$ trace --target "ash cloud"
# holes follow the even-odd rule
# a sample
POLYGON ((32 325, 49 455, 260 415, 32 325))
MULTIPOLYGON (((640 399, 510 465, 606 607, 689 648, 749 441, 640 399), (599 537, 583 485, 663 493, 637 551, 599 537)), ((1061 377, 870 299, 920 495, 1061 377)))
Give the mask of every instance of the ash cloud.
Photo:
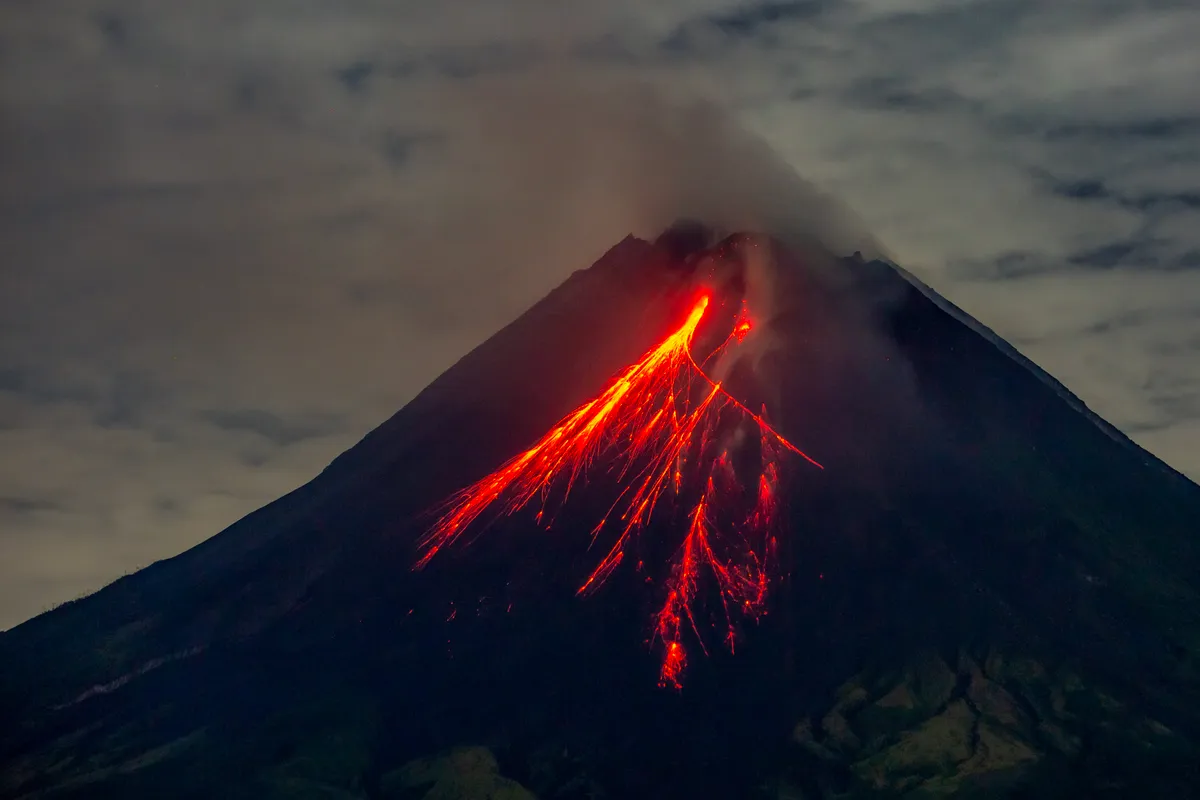
POLYGON ((507 203, 522 208, 540 205, 547 214, 530 234, 546 239, 559 262, 577 260, 581 242, 586 252, 596 252, 628 232, 651 240, 678 218, 698 219, 722 234, 748 230, 772 235, 805 252, 846 255, 857 250, 870 257, 885 255, 881 244, 867 231, 865 223, 834 197, 802 177, 761 138, 738 123, 717 98, 615 76, 565 69, 477 83, 449 95, 446 109, 452 129, 470 132, 461 139, 464 151, 477 154, 485 185, 498 188, 507 203))

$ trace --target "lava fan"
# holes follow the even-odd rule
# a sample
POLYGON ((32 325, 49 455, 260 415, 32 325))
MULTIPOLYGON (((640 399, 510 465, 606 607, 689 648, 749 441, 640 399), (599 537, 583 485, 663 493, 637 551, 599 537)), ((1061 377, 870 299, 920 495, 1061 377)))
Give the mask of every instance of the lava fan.
POLYGON ((782 460, 789 454, 821 467, 767 423, 765 407, 756 415, 703 369, 743 342, 753 325, 744 310, 732 322, 727 335, 701 362, 692 354, 697 332, 714 302, 708 289, 696 298, 682 324, 635 363, 615 376, 600 395, 571 412, 533 445, 447 500, 438 518, 422 540, 418 569, 460 538, 488 512, 507 516, 540 500, 537 522, 544 522, 550 500, 562 505, 591 469, 602 468, 617 477, 616 498, 591 531, 593 541, 609 536, 613 544, 577 590, 581 595, 596 590, 625 559, 632 540, 645 531, 656 512, 668 522, 660 529, 682 536, 669 567, 663 602, 653 621, 653 638, 663 645, 660 685, 679 688, 687 660, 683 634, 689 629, 706 651, 696 609, 706 579, 719 599, 726 630, 724 642, 733 651, 737 616, 756 618, 764 612, 769 580, 782 460))

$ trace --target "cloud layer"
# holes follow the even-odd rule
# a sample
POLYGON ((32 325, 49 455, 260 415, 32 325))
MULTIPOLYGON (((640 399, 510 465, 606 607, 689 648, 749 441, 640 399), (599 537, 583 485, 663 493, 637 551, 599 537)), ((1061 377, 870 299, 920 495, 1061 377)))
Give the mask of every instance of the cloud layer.
POLYGON ((1196 110, 1200 13, 1184 2, 1038 4, 1021 0, 818 0, 766 3, 677 0, 658 4, 557 2, 422 4, 356 0, 338 4, 212 1, 168 8, 142 0, 68 0, 0 6, 0 369, 0 628, 193 544, 307 479, 408 399, 453 360, 630 230, 646 233, 686 211, 757 222, 786 208, 786 220, 808 220, 825 205, 784 164, 847 204, 813 226, 849 248, 873 233, 895 259, 1010 340, 1136 440, 1193 478, 1200 477, 1200 123, 1196 110), (696 99, 732 110, 727 119, 696 99))

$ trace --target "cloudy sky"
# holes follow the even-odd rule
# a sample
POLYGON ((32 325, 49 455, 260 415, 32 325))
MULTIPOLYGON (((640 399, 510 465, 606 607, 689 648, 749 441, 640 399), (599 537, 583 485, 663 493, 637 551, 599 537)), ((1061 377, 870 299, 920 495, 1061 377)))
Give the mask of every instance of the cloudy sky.
POLYGON ((845 203, 897 261, 1000 333, 1140 443, 1192 478, 1200 478, 1200 88, 1200 10, 1184 0, 1034 2, 1030 0, 814 0, 755 4, 728 0, 455 0, 212 0, 178 4, 148 0, 17 0, 0 5, 0 629, 190 546, 311 477, 476 343, 631 230, 646 234, 694 197, 765 203, 760 174, 745 179, 725 125, 761 136, 792 169, 845 203), (688 111, 695 98, 717 104, 728 116, 688 111))

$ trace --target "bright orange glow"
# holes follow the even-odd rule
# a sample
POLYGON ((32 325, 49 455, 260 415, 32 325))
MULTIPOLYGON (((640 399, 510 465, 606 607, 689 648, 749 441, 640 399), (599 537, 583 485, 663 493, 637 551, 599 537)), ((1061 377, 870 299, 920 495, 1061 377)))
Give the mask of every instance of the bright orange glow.
MULTIPOLYGON (((535 519, 541 523, 552 489, 561 492, 562 503, 600 455, 613 458, 608 467, 616 471, 622 488, 609 510, 592 530, 593 541, 608 529, 616 530, 612 546, 579 588, 580 595, 597 589, 623 562, 629 543, 650 521, 661 499, 668 493, 692 508, 687 513, 687 530, 666 582, 665 602, 655 618, 654 636, 664 647, 659 684, 679 689, 688 658, 682 640, 684 622, 704 648, 695 612, 703 572, 713 576, 728 628, 725 639, 732 651, 735 637, 735 614, 756 618, 764 613, 768 584, 767 562, 775 543, 769 536, 775 514, 781 449, 797 454, 816 466, 821 467, 767 424, 764 412, 756 415, 706 375, 691 354, 693 338, 710 304, 710 296, 702 293, 681 326, 637 362, 614 377, 600 395, 571 412, 537 442, 484 478, 454 494, 420 544, 424 552, 416 566, 421 569, 441 550, 453 544, 494 504, 503 516, 519 511, 540 495, 544 506, 535 519), (740 485, 727 449, 716 438, 717 422, 726 407, 740 412, 740 424, 754 423, 760 442, 760 470, 749 490, 740 485), (729 537, 718 533, 717 517, 730 524, 729 537), (689 486, 704 487, 698 500, 688 500, 689 486)), ((704 363, 750 333, 752 324, 743 311, 725 340, 704 363)))

